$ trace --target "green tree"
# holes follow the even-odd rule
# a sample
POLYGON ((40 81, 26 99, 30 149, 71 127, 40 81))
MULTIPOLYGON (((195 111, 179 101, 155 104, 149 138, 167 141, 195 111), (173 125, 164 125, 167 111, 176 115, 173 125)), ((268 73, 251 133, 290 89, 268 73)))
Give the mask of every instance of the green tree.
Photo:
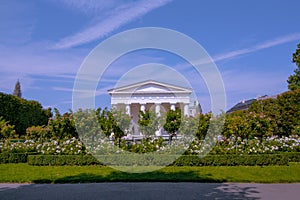
POLYGON ((100 126, 100 128, 103 133, 104 134, 108 137, 110 136, 113 131, 112 116, 111 112, 106 108, 102 110, 100 109, 97 111, 99 112, 98 115, 99 115, 98 118, 98 122, 100 126))
POLYGON ((210 123, 210 120, 212 116, 212 113, 208 113, 204 114, 200 114, 198 118, 198 131, 197 129, 196 135, 198 139, 203 140, 205 137, 208 131, 210 123))
POLYGON ((55 113, 56 113, 54 118, 49 120, 49 121, 48 125, 51 131, 53 139, 54 138, 59 138, 57 139, 66 138, 70 138, 74 137, 78 138, 78 133, 77 133, 74 120, 72 119, 73 115, 72 114, 67 112, 65 113, 61 116, 61 115, 57 109, 55 109, 55 113))
POLYGON ((292 90, 300 89, 300 43, 299 43, 295 52, 294 54, 293 52, 293 57, 292 61, 297 65, 297 68, 294 70, 294 74, 289 77, 287 81, 288 83, 288 87, 291 91, 292 90))
POLYGON ((198 117, 188 117, 184 116, 181 120, 181 125, 178 131, 181 135, 188 136, 195 136, 198 130, 198 121, 199 123, 198 117))
POLYGON ((90 109, 86 109, 84 110, 80 109, 77 111, 73 113, 73 119, 75 123, 76 127, 76 129, 79 135, 81 140, 88 144, 93 145, 97 143, 98 136, 99 137, 103 137, 100 135, 101 131, 100 125, 98 121, 100 113, 101 113, 101 109, 100 108, 96 110, 90 109))
POLYGON ((271 126, 270 125, 270 119, 263 113, 258 113, 250 112, 247 117, 248 123, 250 126, 251 137, 252 136, 257 137, 262 141, 265 136, 270 136, 271 132, 270 131, 271 126))
POLYGON ((277 97, 280 110, 280 118, 279 129, 281 134, 285 136, 286 136, 290 135, 293 130, 294 129, 298 126, 300 125, 300 88, 299 90, 289 91, 282 94, 277 97))
POLYGON ((18 80, 16 84, 15 83, 15 87, 14 90, 13 95, 19 97, 20 99, 22 95, 21 90, 21 86, 19 80, 18 80))
POLYGON ((129 133, 130 133, 129 126, 130 128, 131 121, 131 117, 127 114, 119 110, 115 109, 114 109, 111 111, 112 115, 112 121, 113 127, 114 137, 117 138, 119 143, 120 143, 121 138, 129 133))
POLYGON ((0 116, 0 140, 12 137, 15 135, 14 126, 9 124, 8 122, 4 120, 2 116, 0 116))
POLYGON ((121 111, 115 110, 110 111, 106 108, 102 110, 102 112, 99 111, 99 115, 98 120, 101 130, 106 136, 110 136, 113 132, 114 139, 117 143, 120 148, 120 146, 122 137, 129 133, 129 128, 131 120, 130 116, 121 111))
POLYGON ((148 110, 144 112, 142 111, 139 112, 138 128, 141 133, 147 138, 154 136, 156 131, 159 130, 160 124, 160 119, 156 114, 155 112, 151 110, 148 110))
POLYGON ((281 129, 280 128, 280 124, 282 123, 281 119, 280 106, 277 99, 269 98, 271 99, 260 100, 254 101, 251 105, 248 111, 250 112, 248 113, 256 113, 261 115, 264 119, 268 121, 268 127, 269 125, 268 132, 264 133, 268 136, 275 135, 282 135, 281 129))
POLYGON ((22 137, 26 135, 26 128, 33 126, 38 126, 47 125, 50 117, 52 116, 51 109, 45 110, 39 102, 35 101, 29 101, 22 98, 19 98, 15 96, 7 94, 0 93, 0 114, 5 120, 10 122, 10 124, 15 126, 15 130, 19 137, 22 137))
POLYGON ((163 127, 168 133, 170 137, 170 142, 171 142, 173 137, 176 136, 178 130, 179 130, 181 123, 181 110, 179 109, 174 110, 176 111, 172 110, 171 110, 167 112, 166 121, 163 127))
POLYGON ((248 112, 246 111, 237 111, 227 115, 224 126, 223 131, 223 135, 228 138, 231 136, 234 136, 239 137, 243 139, 248 138, 251 132, 251 130, 248 112))
POLYGON ((41 141, 41 142, 49 140, 52 136, 50 128, 47 126, 33 126, 26 129, 26 139, 31 139, 37 141, 41 141))

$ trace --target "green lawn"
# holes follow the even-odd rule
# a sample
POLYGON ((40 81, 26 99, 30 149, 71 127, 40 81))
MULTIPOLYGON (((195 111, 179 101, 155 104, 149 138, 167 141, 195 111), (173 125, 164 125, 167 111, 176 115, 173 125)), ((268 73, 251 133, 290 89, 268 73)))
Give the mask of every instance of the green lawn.
POLYGON ((160 170, 148 173, 134 174, 121 172, 108 167, 100 166, 31 166, 27 164, 0 164, 0 182, 5 183, 11 182, 44 183, 68 183, 91 182, 122 181, 182 181, 205 182, 246 182, 269 183, 279 183, 300 182, 300 163, 292 163, 288 166, 268 166, 264 167, 254 166, 216 167, 217 166, 205 167, 166 167, 160 170))

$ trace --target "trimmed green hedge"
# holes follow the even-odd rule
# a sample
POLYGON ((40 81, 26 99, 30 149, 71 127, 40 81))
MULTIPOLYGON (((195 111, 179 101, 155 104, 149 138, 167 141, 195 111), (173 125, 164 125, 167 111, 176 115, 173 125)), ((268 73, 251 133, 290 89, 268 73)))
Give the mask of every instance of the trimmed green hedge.
POLYGON ((64 165, 91 165, 100 164, 100 163, 97 159, 90 155, 29 155, 28 158, 28 164, 31 165, 45 166, 48 165, 55 165, 59 166, 64 165))
POLYGON ((48 165, 89 165, 102 164, 97 160, 99 160, 107 165, 118 165, 131 166, 136 165, 147 166, 151 165, 164 166, 168 165, 173 166, 247 166, 252 166, 257 165, 261 166, 266 165, 288 165, 289 162, 300 162, 300 152, 292 153, 270 154, 246 155, 235 155, 231 154, 227 155, 209 155, 203 158, 199 158, 198 156, 180 156, 175 162, 176 156, 169 155, 157 155, 137 154, 132 156, 128 155, 100 156, 85 155, 32 155, 17 153, 0 153, 0 163, 24 163, 28 162, 28 164, 41 166, 48 165))
POLYGON ((27 161, 28 154, 16 153, 0 153, 0 161, 1 165, 3 163, 26 163, 27 161))
POLYGON ((229 155, 215 155, 207 156, 203 158, 202 159, 196 156, 183 156, 176 160, 172 165, 179 166, 254 166, 256 165, 260 166, 271 165, 288 165, 289 159, 288 155, 278 154, 271 154, 249 155, 235 155, 231 154, 229 155))
POLYGON ((281 153, 281 155, 284 155, 288 157, 290 163, 291 162, 300 162, 300 152, 284 152, 286 153, 281 153))
POLYGON ((177 157, 170 155, 151 155, 147 154, 125 155, 101 156, 96 156, 96 158, 90 155, 28 155, 28 164, 33 165, 37 165, 41 166, 46 165, 87 165, 102 164, 98 161, 100 161, 108 165, 114 166, 118 165, 125 166, 135 166, 133 165, 146 166, 152 165, 161 166, 167 166, 165 165, 174 166, 252 166, 259 165, 257 166, 276 165, 288 165, 289 162, 300 162, 300 153, 284 153, 280 154, 269 154, 247 155, 235 155, 231 154, 227 155, 210 155, 203 158, 199 158, 198 156, 180 156, 176 161, 172 162, 177 157))

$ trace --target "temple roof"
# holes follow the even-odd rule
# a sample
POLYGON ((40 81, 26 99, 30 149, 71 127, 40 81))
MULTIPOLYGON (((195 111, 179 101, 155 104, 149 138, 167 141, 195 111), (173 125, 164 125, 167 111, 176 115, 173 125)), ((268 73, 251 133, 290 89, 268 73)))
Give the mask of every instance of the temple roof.
POLYGON ((156 81, 152 80, 148 80, 146 81, 140 82, 124 86, 118 87, 108 90, 108 91, 110 95, 117 94, 139 94, 152 93, 159 94, 157 93, 164 94, 171 93, 175 94, 182 93, 191 94, 192 90, 189 88, 179 86, 171 84, 156 81))

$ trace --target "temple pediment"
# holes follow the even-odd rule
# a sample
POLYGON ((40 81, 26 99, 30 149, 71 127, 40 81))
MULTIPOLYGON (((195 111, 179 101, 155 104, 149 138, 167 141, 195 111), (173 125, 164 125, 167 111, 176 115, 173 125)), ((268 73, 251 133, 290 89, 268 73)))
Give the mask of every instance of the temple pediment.
POLYGON ((141 82, 125 86, 114 88, 108 91, 110 95, 119 94, 141 94, 145 93, 160 94, 171 94, 169 93, 178 94, 183 94, 181 93, 191 94, 192 90, 188 88, 173 85, 160 82, 151 80, 141 82))
POLYGON ((169 110, 181 109, 185 116, 193 116, 194 111, 190 109, 189 106, 191 102, 190 97, 193 91, 189 88, 179 86, 160 82, 152 80, 145 81, 128 85, 117 87, 107 91, 111 96, 111 106, 116 109, 122 111, 131 116, 133 125, 134 133, 136 135, 140 134, 137 127, 139 116, 140 111, 144 112, 148 110, 154 109, 157 115, 159 116, 169 110))

